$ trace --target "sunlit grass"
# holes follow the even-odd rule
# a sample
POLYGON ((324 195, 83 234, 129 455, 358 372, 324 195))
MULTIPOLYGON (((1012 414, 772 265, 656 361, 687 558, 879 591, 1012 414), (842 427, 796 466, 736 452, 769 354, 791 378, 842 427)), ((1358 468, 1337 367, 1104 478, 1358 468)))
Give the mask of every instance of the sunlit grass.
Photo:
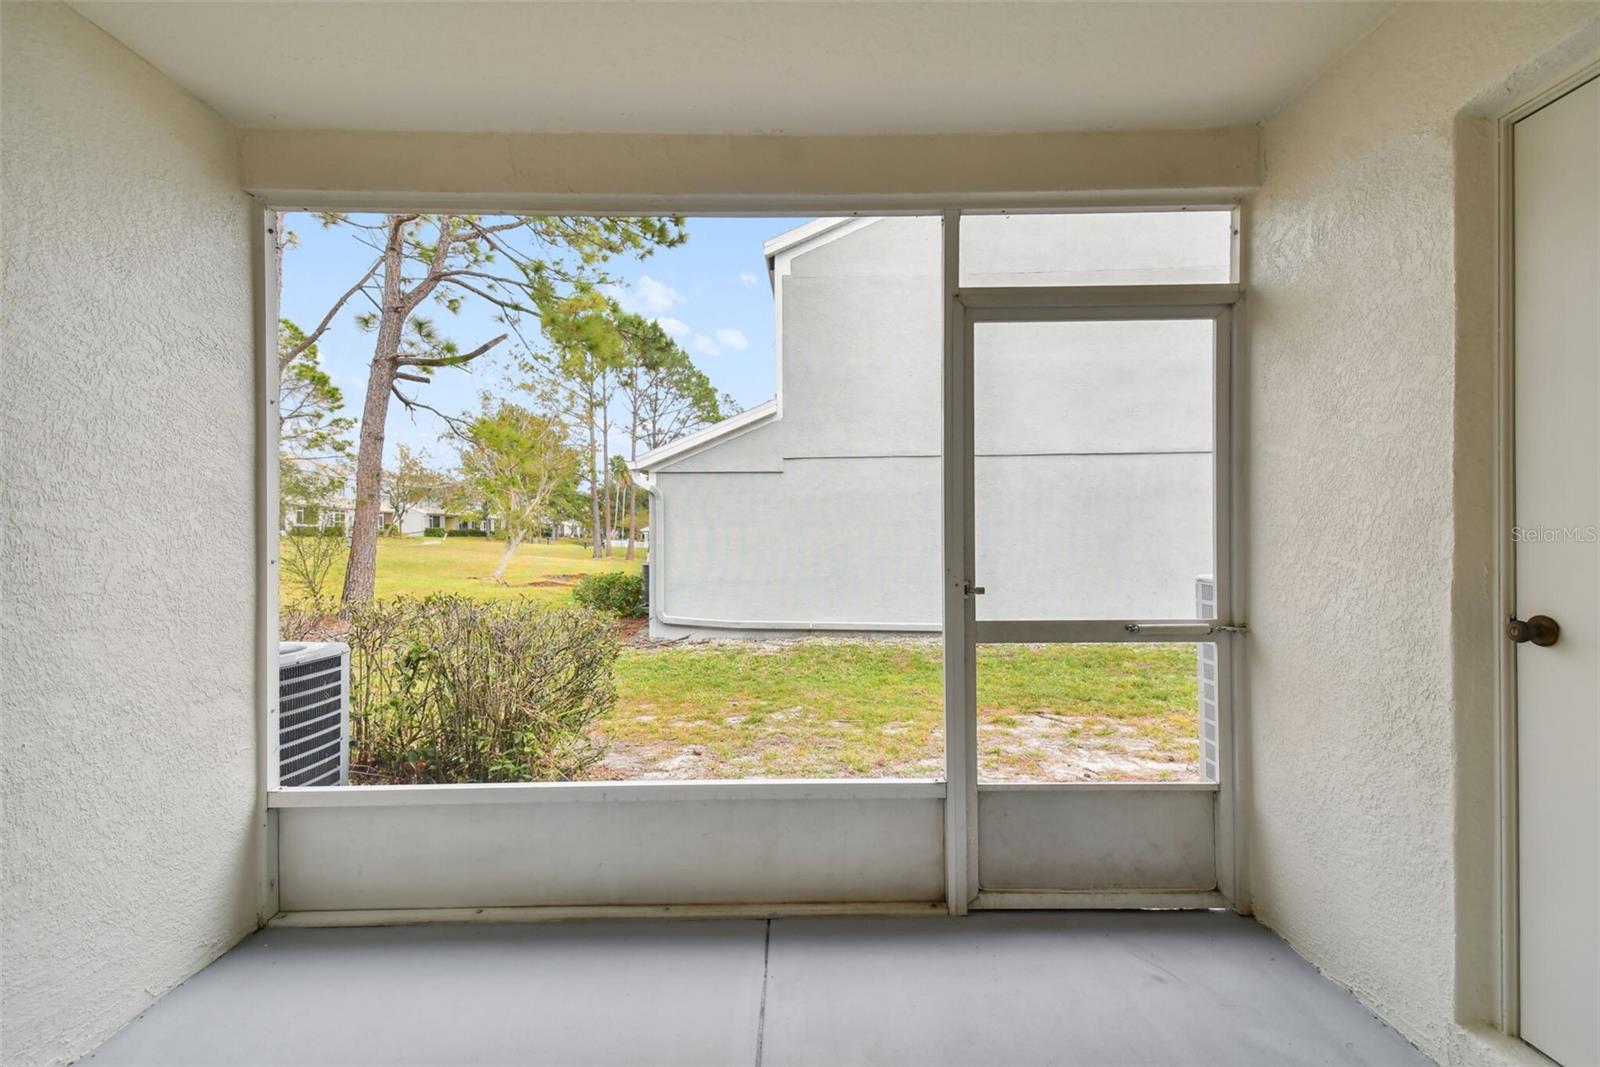
MULTIPOLYGON (((380 538, 375 596, 382 598, 404 595, 423 596, 433 592, 461 594, 486 601, 521 596, 544 600, 564 600, 581 574, 614 570, 637 571, 643 561, 644 549, 638 547, 634 561, 622 559, 624 550, 618 547, 611 558, 593 560, 589 546, 568 541, 552 543, 536 542, 520 546, 501 584, 489 580, 505 548, 504 542, 474 538, 380 538)), ((285 574, 281 574, 280 595, 285 604, 304 599, 305 591, 285 574)), ((342 587, 345 561, 342 557, 334 567, 324 594, 336 597, 342 587)))

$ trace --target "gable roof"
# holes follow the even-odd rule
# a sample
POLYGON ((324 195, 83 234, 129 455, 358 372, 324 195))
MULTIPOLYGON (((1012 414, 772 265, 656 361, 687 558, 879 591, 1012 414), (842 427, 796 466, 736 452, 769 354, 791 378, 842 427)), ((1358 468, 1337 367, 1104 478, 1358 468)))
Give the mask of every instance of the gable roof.
MULTIPOLYGON (((638 474, 656 470, 721 443, 778 416, 781 410, 780 399, 776 397, 736 415, 646 453, 629 464, 630 470, 638 474)), ((786 261, 816 246, 830 242, 878 221, 876 216, 838 216, 813 219, 762 242, 769 278, 777 295, 777 265, 780 258, 786 261)), ((780 335, 774 340, 781 354, 782 339, 780 335)), ((778 385, 781 394, 781 380, 778 385)))
POLYGON ((629 464, 631 471, 640 472, 656 469, 700 451, 742 431, 752 428, 776 416, 778 412, 778 402, 775 398, 645 453, 629 464))
POLYGON ((793 228, 763 242, 763 252, 770 265, 775 256, 849 222, 854 216, 819 217, 793 228))
POLYGON ((821 244, 825 244, 855 230, 878 221, 877 216, 843 216, 839 217, 819 217, 767 240, 763 244, 769 281, 775 283, 779 257, 791 258, 821 244))

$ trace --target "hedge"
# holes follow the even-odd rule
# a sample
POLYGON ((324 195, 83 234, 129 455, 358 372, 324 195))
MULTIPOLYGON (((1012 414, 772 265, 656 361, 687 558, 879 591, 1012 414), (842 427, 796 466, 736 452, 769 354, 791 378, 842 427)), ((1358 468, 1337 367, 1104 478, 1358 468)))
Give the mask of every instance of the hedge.
POLYGON ((293 526, 289 528, 288 535, 294 537, 345 537, 345 527, 338 525, 331 525, 326 527, 310 526, 293 526))
POLYGON ((573 592, 574 601, 584 607, 620 616, 641 616, 645 614, 645 587, 641 574, 619 572, 589 574, 581 578, 573 592))
POLYGON ((353 606, 346 640, 350 647, 351 773, 355 781, 386 784, 566 781, 580 778, 603 754, 603 747, 590 736, 593 726, 614 708, 617 697, 614 668, 620 645, 610 616, 571 606, 554 607, 523 598, 485 604, 460 595, 435 594, 421 600, 404 596, 353 606))

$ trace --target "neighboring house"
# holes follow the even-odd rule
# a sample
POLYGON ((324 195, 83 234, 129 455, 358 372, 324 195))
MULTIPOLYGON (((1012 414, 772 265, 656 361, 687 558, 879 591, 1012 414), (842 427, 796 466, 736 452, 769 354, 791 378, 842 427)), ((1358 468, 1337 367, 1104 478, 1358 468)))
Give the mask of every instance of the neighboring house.
MULTIPOLYGON (((778 397, 643 456, 634 465, 636 479, 651 493, 651 630, 656 635, 733 635, 806 630, 933 631, 941 626, 942 317, 937 218, 818 219, 767 242, 765 248, 775 300, 778 397)), ((1193 618, 1197 578, 1211 574, 1211 343, 1208 323, 1197 337, 1194 323, 1011 324, 985 336, 977 368, 977 577, 985 589, 980 618, 1193 618)), ((964 283, 985 285, 1100 284, 1228 281, 1230 233, 1227 214, 984 216, 963 221, 964 283)))
POLYGON ((553 527, 547 526, 545 532, 547 536, 572 539, 583 538, 586 534, 586 527, 577 520, 560 520, 553 527))
MULTIPOLYGON (((498 526, 493 516, 485 519, 481 511, 468 512, 432 501, 423 501, 408 507, 400 524, 400 531, 403 536, 423 536, 428 529, 483 529, 492 534, 498 526)), ((354 522, 355 500, 349 496, 326 498, 318 506, 293 509, 286 516, 286 527, 315 525, 325 527, 338 525, 348 531, 354 522)), ((380 526, 387 527, 394 523, 394 511, 385 505, 380 512, 380 526)))
MULTIPOLYGON (((467 511, 449 508, 436 502, 425 501, 411 506, 406 512, 401 524, 401 533, 405 536, 419 536, 431 529, 452 530, 456 529, 481 530, 492 533, 498 528, 498 521, 492 516, 485 517, 481 510, 467 511)), ((391 514, 385 510, 385 523, 390 520, 391 514)))

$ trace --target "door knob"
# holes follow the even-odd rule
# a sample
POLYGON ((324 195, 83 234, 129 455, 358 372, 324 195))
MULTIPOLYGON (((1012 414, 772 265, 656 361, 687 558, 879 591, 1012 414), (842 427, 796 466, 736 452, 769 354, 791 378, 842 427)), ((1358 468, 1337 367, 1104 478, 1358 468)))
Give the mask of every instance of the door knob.
POLYGON ((1508 622, 1506 630, 1508 638, 1518 644, 1530 642, 1541 647, 1548 647, 1557 643, 1560 635, 1560 625, 1552 618, 1545 615, 1535 615, 1524 621, 1513 617, 1508 622))

